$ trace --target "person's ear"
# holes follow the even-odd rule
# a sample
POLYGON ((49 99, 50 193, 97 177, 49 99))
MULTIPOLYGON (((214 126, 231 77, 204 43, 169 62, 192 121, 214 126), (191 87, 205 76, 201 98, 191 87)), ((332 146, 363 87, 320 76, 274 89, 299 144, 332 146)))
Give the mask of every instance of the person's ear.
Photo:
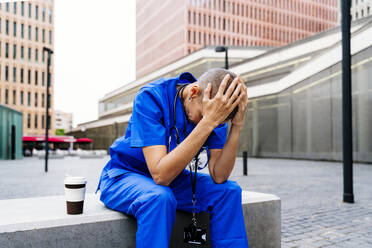
POLYGON ((201 91, 199 85, 194 85, 190 90, 190 98, 194 98, 199 96, 201 91))

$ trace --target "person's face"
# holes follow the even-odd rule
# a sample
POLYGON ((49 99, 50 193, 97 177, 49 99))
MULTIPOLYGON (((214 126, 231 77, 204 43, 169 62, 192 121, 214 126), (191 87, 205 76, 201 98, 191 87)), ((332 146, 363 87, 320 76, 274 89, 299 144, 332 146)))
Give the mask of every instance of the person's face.
POLYGON ((184 106, 186 114, 188 120, 196 125, 202 118, 202 100, 201 91, 199 85, 195 84, 191 84, 188 88, 186 92, 186 96, 184 99, 184 106))
MULTIPOLYGON (((184 99, 184 106, 186 114, 186 116, 190 122, 194 123, 195 125, 198 124, 203 117, 203 116, 202 95, 201 90, 198 84, 194 84, 190 85, 186 92, 186 96, 184 99)), ((228 119, 221 123, 224 124, 228 122, 228 119)))

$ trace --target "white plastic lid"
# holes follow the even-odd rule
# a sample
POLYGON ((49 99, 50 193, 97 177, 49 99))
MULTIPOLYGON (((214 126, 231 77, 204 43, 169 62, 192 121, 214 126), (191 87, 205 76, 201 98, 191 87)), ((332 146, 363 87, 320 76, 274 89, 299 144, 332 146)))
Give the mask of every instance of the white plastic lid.
POLYGON ((86 184, 87 182, 87 181, 86 177, 74 176, 69 176, 65 178, 64 183, 65 184, 86 184))

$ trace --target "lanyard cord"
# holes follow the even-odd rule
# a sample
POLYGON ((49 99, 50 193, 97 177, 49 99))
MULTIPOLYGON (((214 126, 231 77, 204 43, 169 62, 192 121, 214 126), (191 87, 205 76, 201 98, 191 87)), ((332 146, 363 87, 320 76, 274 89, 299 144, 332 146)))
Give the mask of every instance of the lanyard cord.
MULTIPOLYGON (((197 223, 197 222, 195 214, 196 196, 195 198, 196 189, 197 173, 198 163, 200 151, 199 151, 194 158, 195 159, 194 170, 194 177, 193 174, 193 169, 191 165, 190 163, 189 165, 190 175, 191 177, 192 191, 192 222, 196 227, 197 223)), ((186 84, 180 87, 177 91, 177 93, 174 99, 173 112, 173 126, 170 130, 175 129, 176 131, 176 144, 178 145, 180 142, 179 132, 176 126, 176 104, 178 96, 179 96, 182 104, 182 108, 185 113, 186 113, 184 106, 183 93, 184 89, 188 85, 186 84)), ((185 115, 183 115, 184 121, 184 132, 186 138, 187 136, 186 123, 187 119, 187 117, 185 121, 185 115)), ((170 141, 169 143, 169 150, 170 148, 170 141)))
MULTIPOLYGON (((183 110, 185 111, 184 107, 184 103, 182 97, 183 91, 187 84, 183 85, 177 90, 177 93, 174 99, 173 110, 173 125, 171 129, 170 130, 171 133, 174 128, 176 131, 176 144, 178 145, 180 142, 179 132, 177 127, 176 126, 176 103, 179 95, 181 95, 180 98, 182 105, 183 110)), ((185 138, 187 135, 186 128, 186 124, 184 121, 184 130, 185 138)), ((170 141, 169 143, 169 150, 170 148, 170 141)), ((170 132, 170 136, 171 138, 171 134, 170 132)))

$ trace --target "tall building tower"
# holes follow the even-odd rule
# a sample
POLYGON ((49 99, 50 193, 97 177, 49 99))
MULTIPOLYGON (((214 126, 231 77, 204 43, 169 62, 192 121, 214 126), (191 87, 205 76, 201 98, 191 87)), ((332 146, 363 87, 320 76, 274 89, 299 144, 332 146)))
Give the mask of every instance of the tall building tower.
POLYGON ((336 26, 338 17, 338 0, 206 0, 175 0, 171 1, 149 0, 137 0, 136 7, 136 77, 138 78, 207 45, 248 46, 281 46, 336 26))
MULTIPOLYGON (((21 1, 0 3, 0 104, 4 104, 23 113, 23 135, 34 135, 45 134, 46 117, 45 116, 46 99, 47 65, 47 53, 43 53, 43 46, 53 49, 54 45, 53 37, 54 33, 54 18, 53 13, 54 5, 53 0, 33 0, 31 1, 21 1)), ((54 96, 53 92, 54 80, 51 76, 50 99, 50 117, 51 123, 50 127, 53 128, 53 106, 54 96)), ((53 61, 52 59, 51 74, 53 76, 53 61)), ((49 132, 54 134, 54 129, 49 132)))

